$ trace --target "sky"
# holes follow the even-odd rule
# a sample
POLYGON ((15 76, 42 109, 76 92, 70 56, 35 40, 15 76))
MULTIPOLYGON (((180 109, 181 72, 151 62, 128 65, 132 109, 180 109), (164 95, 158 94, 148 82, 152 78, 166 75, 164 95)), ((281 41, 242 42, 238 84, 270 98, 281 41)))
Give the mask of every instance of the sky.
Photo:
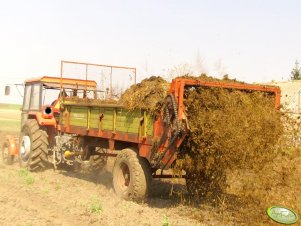
POLYGON ((60 76, 60 60, 66 60, 133 67, 137 67, 137 81, 152 75, 168 76, 181 70, 190 71, 195 74, 204 73, 219 78, 226 73, 232 78, 252 83, 256 82, 285 81, 290 78, 290 73, 296 60, 301 61, 301 1, 295 0, 254 0, 250 1, 228 0, 221 1, 211 0, 147 0, 141 1, 135 0, 111 1, 93 0, 31 0, 23 1, 12 0, 8 1, 0 0, 0 77, 1 81, 0 102, 12 102, 21 103, 22 99, 13 86, 11 97, 4 96, 4 84, 21 83, 27 78, 45 76, 60 76))

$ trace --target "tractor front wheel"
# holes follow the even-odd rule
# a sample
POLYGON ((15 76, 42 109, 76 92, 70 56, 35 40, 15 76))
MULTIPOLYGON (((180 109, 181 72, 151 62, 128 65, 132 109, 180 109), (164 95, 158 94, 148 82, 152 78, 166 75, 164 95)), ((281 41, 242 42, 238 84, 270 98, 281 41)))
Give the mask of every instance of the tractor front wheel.
POLYGON ((117 156, 113 170, 113 184, 116 194, 122 198, 129 200, 140 201, 144 200, 148 194, 151 181, 151 169, 149 164, 147 160, 138 156, 135 150, 127 148, 122 150, 117 156))
POLYGON ((47 133, 40 128, 36 120, 32 119, 28 119, 23 127, 21 131, 20 137, 19 158, 20 167, 24 167, 32 171, 44 169, 48 161, 47 158, 48 148, 48 144, 47 133))

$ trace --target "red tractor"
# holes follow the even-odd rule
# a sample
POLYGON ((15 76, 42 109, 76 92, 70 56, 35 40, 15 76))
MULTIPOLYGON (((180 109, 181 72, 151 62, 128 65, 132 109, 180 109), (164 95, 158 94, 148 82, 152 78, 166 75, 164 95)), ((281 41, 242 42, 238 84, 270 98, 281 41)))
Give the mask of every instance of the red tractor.
POLYGON ((9 136, 4 143, 2 149, 2 156, 4 161, 9 164, 17 157, 19 157, 20 166, 33 170, 45 167, 49 162, 49 148, 55 146, 55 137, 58 133, 57 126, 59 124, 60 108, 60 98, 66 94, 65 89, 73 89, 79 92, 87 87, 92 90, 96 90, 96 82, 77 79, 62 79, 58 77, 51 77, 46 76, 36 79, 26 80, 25 84, 23 104, 21 110, 21 131, 19 139, 9 136))

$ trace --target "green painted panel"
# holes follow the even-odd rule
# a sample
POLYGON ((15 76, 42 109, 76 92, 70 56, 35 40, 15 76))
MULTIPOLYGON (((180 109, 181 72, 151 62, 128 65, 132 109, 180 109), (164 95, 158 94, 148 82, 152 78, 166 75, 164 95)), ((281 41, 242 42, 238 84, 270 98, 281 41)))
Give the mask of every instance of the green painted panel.
POLYGON ((99 120, 90 120, 90 128, 98 128, 99 126, 99 120))
MULTIPOLYGON (((139 133, 141 129, 143 130, 144 127, 140 128, 141 119, 143 118, 143 113, 141 110, 131 111, 127 111, 129 110, 117 107, 98 107, 76 106, 72 105, 67 107, 70 114, 70 126, 78 126, 82 127, 87 128, 88 113, 90 110, 90 128, 105 130, 109 131, 113 130, 114 124, 114 115, 116 111, 116 131, 121 132, 133 133, 135 134, 139 133), (99 120, 102 113, 104 116, 100 122, 99 120)), ((147 135, 153 136, 153 118, 147 113, 147 122, 146 129, 147 135)), ((66 123, 65 117, 61 117, 61 123, 64 124, 66 123)))
POLYGON ((85 107, 77 107, 71 106, 70 108, 70 112, 72 112, 76 113, 74 112, 79 113, 87 113, 87 109, 89 108, 85 107))
POLYGON ((100 114, 97 114, 93 113, 92 115, 92 112, 90 117, 92 121, 92 119, 95 120, 99 120, 100 114))
POLYGON ((102 120, 102 129, 105 130, 113 130, 113 125, 114 115, 115 109, 113 108, 104 108, 103 110, 103 114, 104 116, 102 120))
POLYGON ((87 127, 88 111, 87 113, 88 108, 86 107, 75 107, 71 106, 70 109, 70 126, 78 126, 87 127))
POLYGON ((139 127, 130 127, 116 126, 116 131, 125 132, 132 131, 139 132, 139 127))
POLYGON ((113 118, 114 120, 113 116, 108 117, 104 116, 102 120, 102 122, 106 122, 113 123, 113 118))
POLYGON ((109 125, 110 124, 102 124, 102 130, 113 130, 113 124, 109 125))
POLYGON ((117 116, 117 121, 121 122, 132 123, 140 123, 142 116, 134 118, 128 118, 125 116, 117 116))
POLYGON ((91 112, 99 112, 101 108, 91 107, 91 112))
POLYGON ((148 121, 147 128, 147 135, 152 136, 153 136, 153 131, 154 133, 153 128, 154 122, 154 118, 149 115, 147 115, 147 123, 148 121))
POLYGON ((116 130, 121 132, 136 133, 136 134, 139 133, 140 124, 141 120, 141 111, 128 112, 127 110, 122 110, 124 111, 119 111, 117 115, 116 130))
POLYGON ((120 132, 135 133, 135 134, 139 133, 139 129, 135 128, 127 127, 129 128, 116 128, 116 131, 120 132))
POLYGON ((78 119, 76 118, 72 118, 72 115, 70 118, 70 126, 76 126, 87 127, 87 120, 78 119))
POLYGON ((100 109, 96 108, 91 108, 90 119, 90 128, 99 128, 99 118, 101 114, 101 113, 100 109))
POLYGON ((105 120, 101 122, 102 127, 113 129, 113 121, 105 121, 105 120))
POLYGON ((119 125, 117 126, 128 127, 132 127, 136 128, 140 127, 140 120, 135 122, 118 121, 118 120, 117 118, 116 126, 119 125))

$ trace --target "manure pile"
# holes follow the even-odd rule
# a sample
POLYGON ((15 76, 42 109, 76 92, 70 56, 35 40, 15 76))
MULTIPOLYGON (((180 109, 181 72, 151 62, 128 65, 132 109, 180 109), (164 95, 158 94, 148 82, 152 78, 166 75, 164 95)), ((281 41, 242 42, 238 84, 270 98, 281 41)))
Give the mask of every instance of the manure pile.
POLYGON ((152 76, 152 77, 142 80, 140 83, 133 85, 123 93, 119 101, 120 104, 122 104, 131 110, 136 109, 147 109, 153 112, 159 110, 162 106, 164 99, 169 92, 170 84, 161 77, 152 76))
MULTIPOLYGON (((283 129, 279 113, 275 111, 275 97, 267 93, 259 92, 242 91, 233 89, 229 89, 202 87, 196 87, 185 91, 185 100, 186 112, 190 128, 190 133, 184 141, 181 147, 179 159, 177 161, 176 168, 184 169, 187 173, 188 179, 188 188, 191 192, 200 196, 215 196, 221 194, 227 188, 226 177, 226 171, 229 169, 244 169, 261 168, 265 162, 272 160, 275 156, 277 142, 283 132, 283 129)), ((154 112, 160 109, 165 97, 168 93, 170 85, 163 78, 154 76, 144 80, 140 83, 132 86, 122 95, 119 102, 131 109, 141 108, 148 109, 154 112)), ((200 77, 184 76, 182 77, 209 81, 221 81, 205 75, 198 76, 200 77)), ((235 80, 231 80, 226 78, 221 82, 238 82, 235 80)))
POLYGON ((187 183, 189 191, 201 197, 208 196, 215 196, 220 194, 225 191, 227 185, 226 180, 226 170, 261 168, 265 162, 269 161, 275 157, 276 149, 276 145, 283 131, 279 113, 275 111, 275 98, 269 94, 261 92, 250 92, 228 89, 199 87, 194 89, 186 90, 185 97, 185 105, 187 108, 187 114, 190 127, 190 133, 182 144, 180 152, 182 156, 182 160, 178 161, 177 166, 185 169, 188 178, 187 183))

